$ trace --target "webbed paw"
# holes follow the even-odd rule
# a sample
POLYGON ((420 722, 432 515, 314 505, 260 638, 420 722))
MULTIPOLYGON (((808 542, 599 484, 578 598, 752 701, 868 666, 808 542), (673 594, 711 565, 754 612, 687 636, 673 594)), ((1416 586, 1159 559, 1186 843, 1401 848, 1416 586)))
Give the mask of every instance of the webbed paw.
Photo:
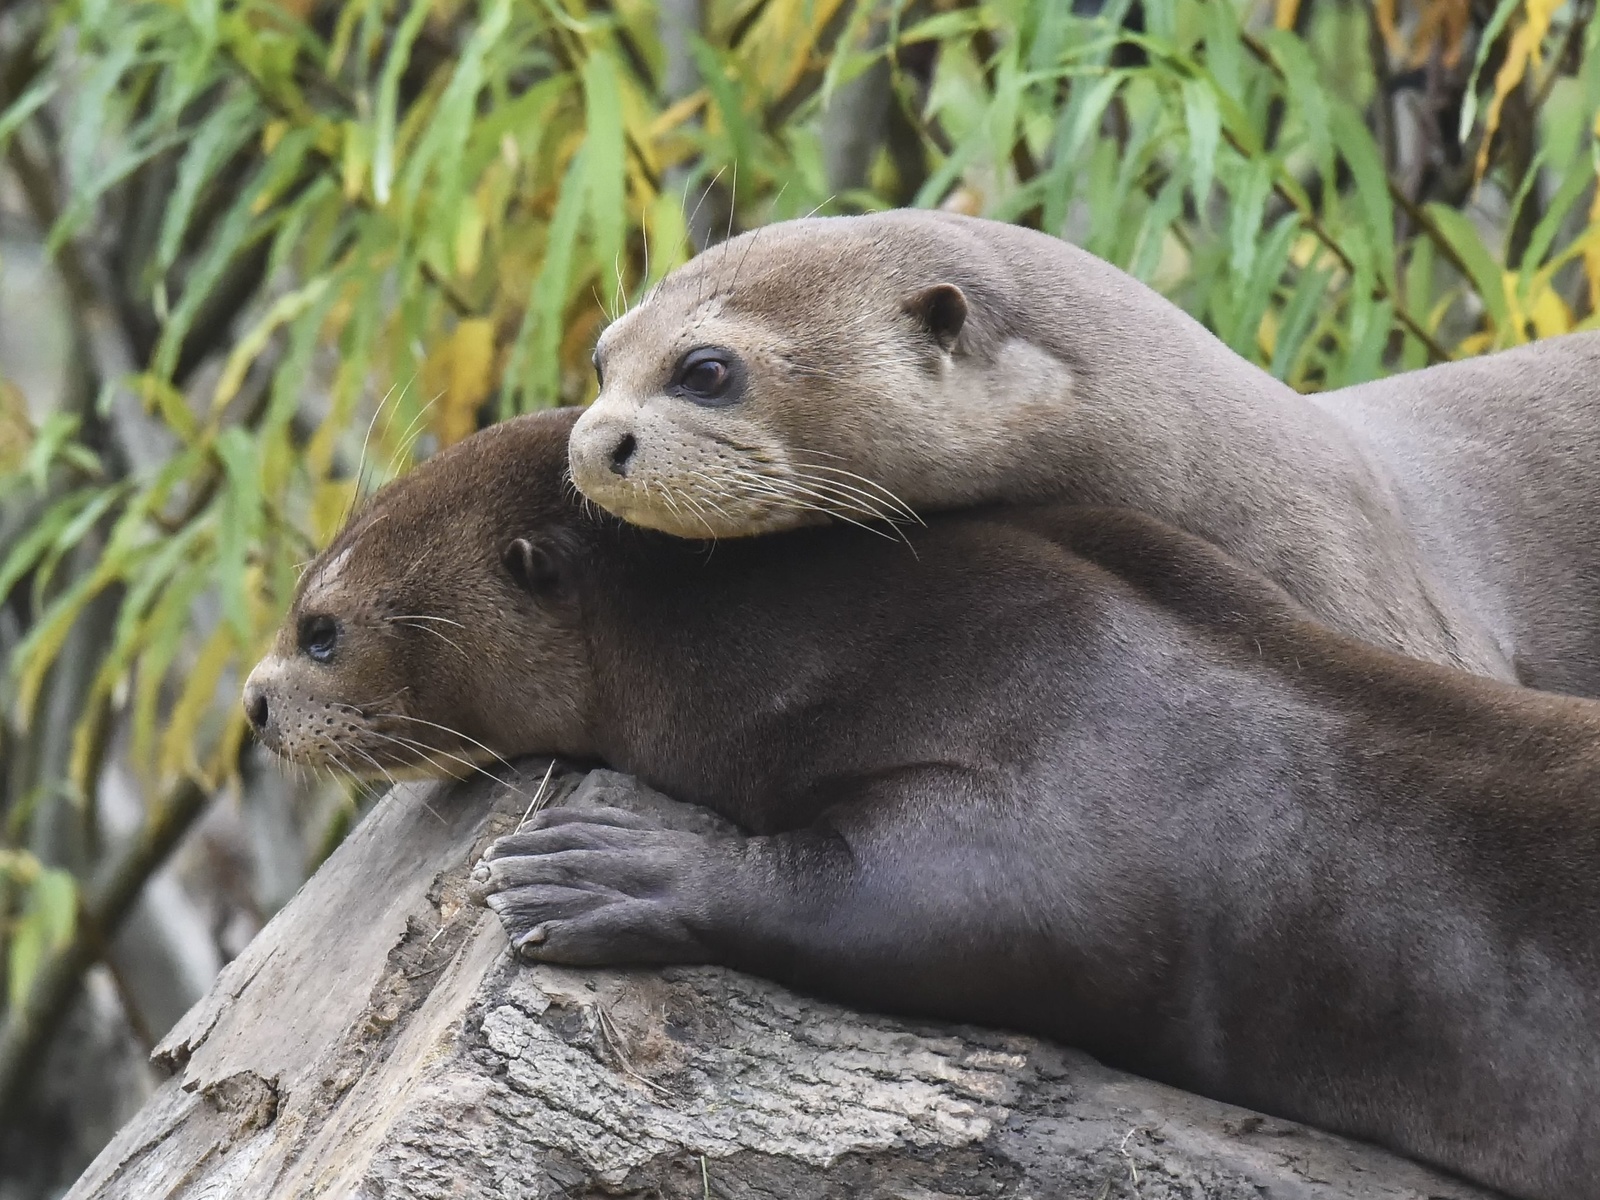
POLYGON ((493 843, 473 873, 474 894, 499 916, 516 950, 526 959, 575 965, 709 961, 709 955, 696 931, 706 907, 705 889, 720 843, 701 835, 660 829, 634 814, 613 808, 553 809, 533 815, 524 828, 493 843))

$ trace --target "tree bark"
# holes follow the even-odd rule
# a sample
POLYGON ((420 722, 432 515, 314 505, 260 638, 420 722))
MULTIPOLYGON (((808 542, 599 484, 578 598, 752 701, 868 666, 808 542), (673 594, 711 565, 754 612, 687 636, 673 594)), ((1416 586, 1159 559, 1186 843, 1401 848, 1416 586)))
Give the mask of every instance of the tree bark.
MULTIPOLYGON (((1194 1198, 1480 1198, 1484 1193, 1378 1150, 1117 1073, 1074 1051, 1011 1033, 901 1021, 854 1012, 719 968, 589 971, 520 964, 494 917, 468 900, 469 870, 490 839, 517 827, 546 771, 544 763, 522 765, 509 784, 405 785, 384 799, 155 1051, 173 1075, 97 1159, 69 1195, 74 1199, 122 1197, 571 1198, 609 1196, 772 1198, 887 1196, 913 1200, 984 1196, 1194 1198)), ((557 799, 644 809, 679 827, 704 828, 716 818, 661 798, 611 771, 551 779, 557 799)))

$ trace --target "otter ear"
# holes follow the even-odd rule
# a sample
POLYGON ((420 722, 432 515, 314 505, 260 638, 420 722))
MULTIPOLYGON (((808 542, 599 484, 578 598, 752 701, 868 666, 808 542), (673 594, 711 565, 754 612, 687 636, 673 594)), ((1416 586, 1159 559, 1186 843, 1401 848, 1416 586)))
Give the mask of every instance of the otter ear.
POLYGON ((507 544, 502 554, 502 562, 516 583, 531 594, 544 595, 556 591, 561 583, 561 574, 556 557, 549 545, 531 541, 526 538, 516 538, 507 544))
POLYGON ((948 283, 940 283, 912 294, 903 301, 904 309, 919 320, 929 334, 946 350, 952 349, 964 325, 968 311, 966 297, 958 286, 948 283))

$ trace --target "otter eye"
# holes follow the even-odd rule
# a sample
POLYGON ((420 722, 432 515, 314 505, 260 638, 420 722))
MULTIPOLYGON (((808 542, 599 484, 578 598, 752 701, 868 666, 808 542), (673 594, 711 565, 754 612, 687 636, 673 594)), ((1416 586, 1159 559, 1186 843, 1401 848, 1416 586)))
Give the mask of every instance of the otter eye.
POLYGON ((337 643, 339 631, 338 624, 332 617, 321 615, 303 617, 298 626, 298 641, 300 649, 317 663, 326 663, 332 658, 337 643))
POLYGON ((681 360, 671 386, 672 390, 694 403, 710 406, 732 404, 741 398, 742 363, 732 352, 714 347, 703 347, 691 351, 681 360))

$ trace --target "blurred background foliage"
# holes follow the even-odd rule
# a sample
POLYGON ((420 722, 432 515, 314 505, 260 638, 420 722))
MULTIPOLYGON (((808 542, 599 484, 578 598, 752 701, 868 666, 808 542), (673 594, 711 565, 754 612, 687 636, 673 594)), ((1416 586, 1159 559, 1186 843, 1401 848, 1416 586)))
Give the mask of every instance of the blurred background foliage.
POLYGON ((1302 389, 1323 389, 1597 324, 1600 295, 1600 201, 1596 192, 1600 65, 1591 0, 112 0, 14 1, 0 12, 0 942, 0 1196, 54 1195, 149 1086, 143 1052, 335 842, 361 799, 333 780, 284 781, 247 746, 237 687, 285 609, 297 572, 365 490, 484 423, 523 409, 591 397, 590 347, 608 316, 706 243, 773 219, 899 205, 939 205, 1028 224, 1068 237, 1157 286, 1242 354, 1302 389))

